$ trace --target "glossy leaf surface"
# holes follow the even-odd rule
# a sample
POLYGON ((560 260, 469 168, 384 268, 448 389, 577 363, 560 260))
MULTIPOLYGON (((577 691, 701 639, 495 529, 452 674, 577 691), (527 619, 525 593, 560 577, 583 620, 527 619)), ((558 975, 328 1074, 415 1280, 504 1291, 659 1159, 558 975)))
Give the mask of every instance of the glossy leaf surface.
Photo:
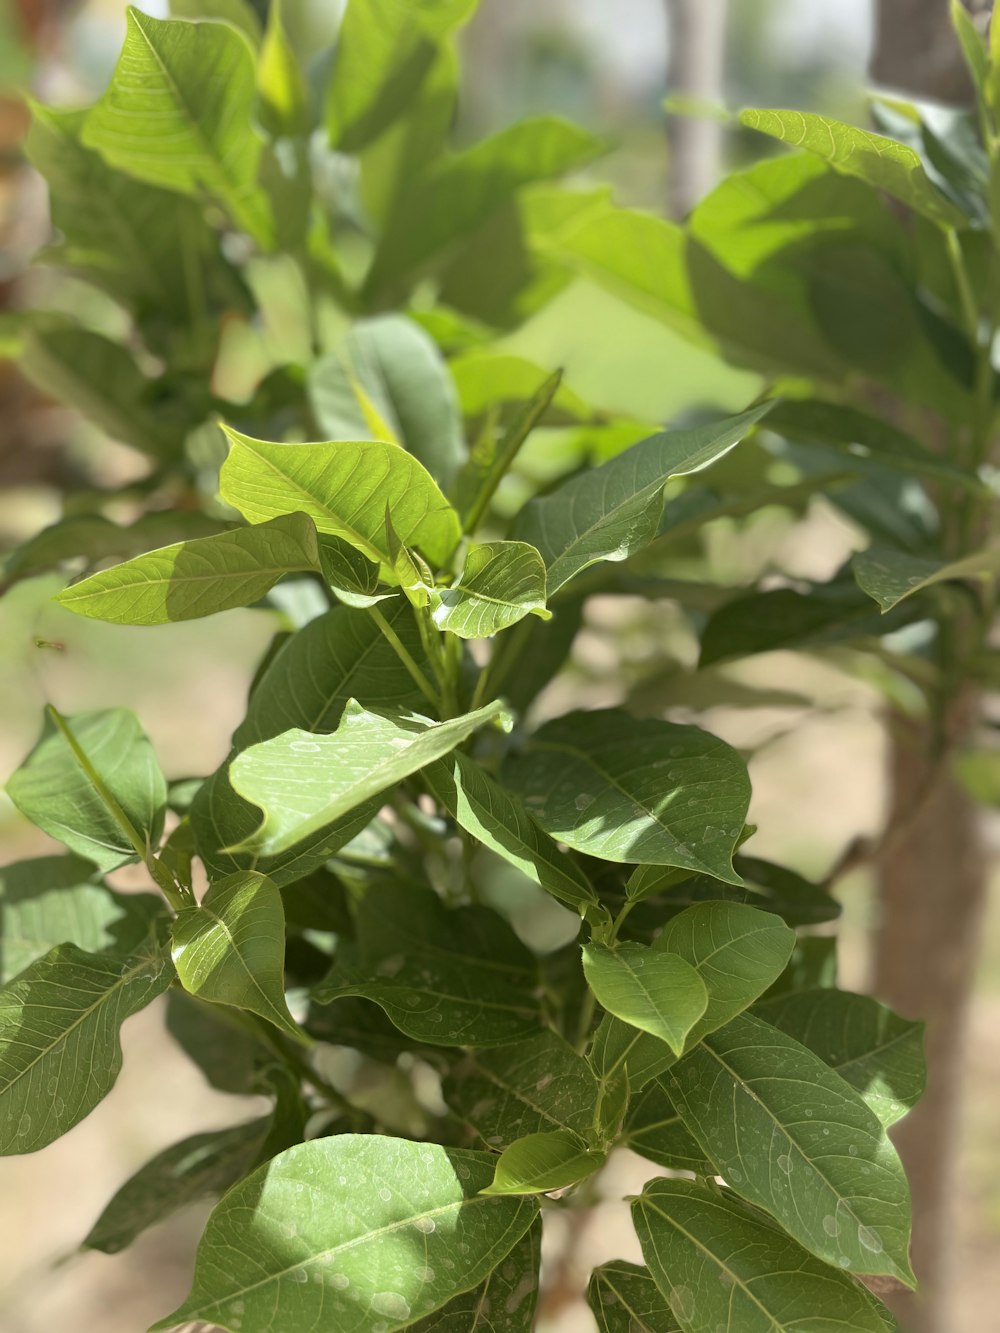
POLYGON ((546 620, 552 615, 546 608, 546 572, 540 553, 533 547, 519 540, 470 545, 461 577, 453 587, 436 589, 431 593, 431 615, 437 627, 467 639, 488 638, 516 623, 530 612, 546 620))

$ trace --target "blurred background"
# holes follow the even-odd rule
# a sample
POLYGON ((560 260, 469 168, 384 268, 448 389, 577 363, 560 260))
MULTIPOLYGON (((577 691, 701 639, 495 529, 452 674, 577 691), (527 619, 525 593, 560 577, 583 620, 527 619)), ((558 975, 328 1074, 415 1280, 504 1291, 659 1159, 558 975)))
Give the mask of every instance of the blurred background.
MULTIPOLYGON (((724 169, 763 151, 711 119, 675 122, 669 143, 663 98, 801 107, 865 123, 865 89, 877 28, 871 0, 729 0, 486 0, 463 36, 465 90, 457 138, 470 140, 528 113, 556 110, 609 137, 616 146, 592 174, 613 184, 619 203, 682 213, 724 169)), ((80 1126, 40 1155, 0 1161, 0 1333, 138 1333, 186 1292, 195 1241, 208 1208, 187 1210, 117 1257, 72 1252, 114 1189, 154 1152, 190 1133, 231 1123, 252 1108, 209 1089, 164 1035, 162 1013, 155 1006, 126 1025, 124 1071, 112 1095, 80 1126)), ((0 779, 10 774, 34 740, 43 702, 67 712, 116 704, 137 711, 170 778, 209 772, 224 756, 253 672, 275 628, 272 615, 254 610, 150 630, 116 628, 62 614, 49 600, 60 579, 22 582, 0 601, 0 779)), ((885 744, 877 694, 827 655, 821 660, 778 653, 729 669, 729 680, 767 702, 752 709, 714 706, 702 719, 749 754, 754 787, 755 853, 822 877, 854 839, 877 832, 885 811, 885 744)), ((0 0, 0 345, 3 306, 91 300, 68 281, 23 272, 48 235, 45 192, 18 157, 27 118, 20 91, 70 106, 94 100, 110 75, 124 31, 124 0, 0 0)), ((757 392, 755 376, 734 370, 581 279, 508 339, 509 348, 546 367, 560 366, 588 401, 645 419, 666 421, 692 408, 740 408, 757 392)), ((1000 1308, 1000 1155, 996 1151, 996 1108, 1000 1103, 1000 915, 994 906, 987 921, 965 1066, 960 1197, 954 1219, 959 1264, 947 1333, 986 1333, 1000 1308)), ((120 484, 143 465, 74 415, 45 401, 0 360, 0 547, 9 548, 61 514, 60 486, 83 472, 92 483, 120 484)), ((647 604, 594 599, 551 709, 617 702, 655 688, 655 667, 664 649, 671 663, 691 666, 695 650, 680 621, 650 626, 647 604)), ((769 568, 806 577, 827 576, 858 538, 820 499, 802 520, 782 509, 713 524, 704 539, 717 579, 742 582, 769 568)), ((638 1257, 621 1203, 596 1207, 572 1246, 567 1291, 608 1256, 638 1257)), ((860 871, 840 881, 845 909, 840 984, 863 989, 867 979, 872 886, 860 871)), ((285 19, 298 50, 306 54, 329 44, 338 16, 334 0, 285 0, 285 19)), ((0 863, 50 850, 0 795, 0 863)), ((901 29, 895 44, 882 38, 880 60, 908 57, 913 89, 937 76, 923 67, 934 43, 904 55, 913 33, 901 29)), ((571 1298, 543 1327, 550 1333, 586 1333, 591 1317, 571 1298)), ((615 1188, 638 1188, 652 1168, 623 1155, 615 1188)), ((94 325, 113 316, 95 306, 94 325)), ((166 5, 139 6, 162 16, 166 5)))

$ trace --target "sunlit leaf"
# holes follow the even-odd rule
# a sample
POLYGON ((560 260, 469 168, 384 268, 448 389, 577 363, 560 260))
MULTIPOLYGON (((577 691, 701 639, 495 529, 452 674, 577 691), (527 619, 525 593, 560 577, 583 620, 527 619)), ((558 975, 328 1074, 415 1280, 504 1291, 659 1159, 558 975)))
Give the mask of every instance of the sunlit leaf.
POLYGON ((488 638, 532 613, 543 619, 551 618, 551 612, 546 609, 546 574, 542 559, 536 548, 520 541, 500 541, 469 546, 461 578, 450 588, 435 588, 431 595, 431 615, 437 627, 467 639, 488 638))
POLYGON ((538 1290, 541 1232, 540 1222, 535 1222, 503 1262, 497 1266, 482 1285, 456 1298, 433 1314, 410 1326, 412 1333, 532 1333, 538 1290))
POLYGON ((584 971, 589 985, 605 1010, 628 1024, 664 1041, 677 1056, 684 1048, 686 1039, 706 1010, 708 995, 705 986, 692 966, 676 954, 655 952, 643 945, 627 943, 613 949, 590 942, 583 950, 584 971))

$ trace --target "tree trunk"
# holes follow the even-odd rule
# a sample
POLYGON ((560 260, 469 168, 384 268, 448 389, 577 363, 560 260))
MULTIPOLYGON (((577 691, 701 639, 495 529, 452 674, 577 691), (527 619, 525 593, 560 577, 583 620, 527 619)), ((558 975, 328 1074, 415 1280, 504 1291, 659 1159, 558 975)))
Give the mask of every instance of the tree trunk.
MULTIPOLYGON (((723 94, 727 0, 668 0, 670 59, 668 89, 670 94, 709 104, 720 102, 723 94)), ((669 162, 668 209, 674 216, 683 217, 718 180, 722 150, 722 125, 709 115, 671 115, 668 124, 669 162)))
MULTIPOLYGON (((876 83, 942 102, 968 104, 972 97, 971 83, 950 21, 949 0, 877 0, 875 16, 875 40, 870 68, 870 75, 876 83)), ((986 13, 991 7, 991 0, 963 0, 967 8, 975 14, 986 13)))
MULTIPOLYGON (((876 937, 873 988, 878 997, 907 1017, 926 1019, 928 1082, 924 1098, 893 1134, 910 1178, 914 1206, 913 1265, 921 1286, 918 1297, 904 1292, 888 1299, 907 1333, 945 1333, 953 1326, 948 1311, 954 1286, 953 1201, 964 1041, 986 886, 986 861, 977 808, 952 775, 949 763, 934 758, 934 740, 929 723, 891 715, 891 807, 889 828, 900 829, 882 862, 879 882, 881 917, 876 937)), ((952 742, 968 732, 975 721, 976 700, 970 695, 956 705, 950 724, 952 742)))

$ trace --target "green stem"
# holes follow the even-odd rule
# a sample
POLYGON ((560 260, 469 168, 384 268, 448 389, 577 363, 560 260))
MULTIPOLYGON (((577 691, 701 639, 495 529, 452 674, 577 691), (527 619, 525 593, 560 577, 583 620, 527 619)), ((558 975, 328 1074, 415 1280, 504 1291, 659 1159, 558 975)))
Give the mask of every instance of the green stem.
POLYGON ((441 702, 437 693, 395 631, 385 618, 376 604, 368 608, 381 632, 393 648, 402 663, 424 696, 436 711, 441 708, 441 702))

